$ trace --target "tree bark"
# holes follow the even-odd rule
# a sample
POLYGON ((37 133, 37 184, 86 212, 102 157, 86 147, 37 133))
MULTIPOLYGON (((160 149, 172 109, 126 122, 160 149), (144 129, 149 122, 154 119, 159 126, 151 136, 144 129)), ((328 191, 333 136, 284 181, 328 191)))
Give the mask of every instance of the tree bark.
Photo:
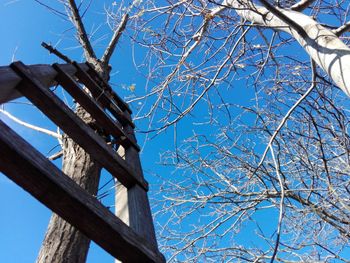
POLYGON ((323 70, 333 81, 338 87, 342 89, 347 96, 350 96, 350 74, 345 72, 350 72, 350 49, 335 33, 321 25, 316 21, 303 13, 285 9, 275 8, 276 14, 271 13, 267 8, 256 5, 252 0, 224 0, 223 6, 231 7, 235 9, 237 14, 244 19, 258 25, 267 26, 274 30, 278 30, 286 32, 293 36, 310 56, 323 70), (283 16, 285 20, 281 17, 283 16))
MULTIPOLYGON (((41 248, 36 262, 39 263, 47 262, 54 263, 82 263, 86 261, 90 240, 84 235, 64 220, 55 214, 53 214, 49 223, 48 229, 41 248)), ((97 194, 98 187, 101 169, 101 166, 97 163, 78 145, 71 139, 64 135, 63 142, 63 172, 70 177, 83 188, 93 195, 97 194)), ((89 115, 89 114, 78 105, 77 108, 77 115, 82 118, 85 122, 90 123, 93 121, 89 115)))

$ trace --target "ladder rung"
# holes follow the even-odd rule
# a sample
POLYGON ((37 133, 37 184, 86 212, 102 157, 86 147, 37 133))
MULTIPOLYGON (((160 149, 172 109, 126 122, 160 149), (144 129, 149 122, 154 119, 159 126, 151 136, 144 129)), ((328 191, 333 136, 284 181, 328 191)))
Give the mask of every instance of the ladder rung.
POLYGON ((54 64, 53 67, 59 74, 56 77, 56 79, 61 86, 95 119, 97 123, 109 133, 115 137, 118 143, 127 148, 130 146, 134 147, 138 152, 140 149, 138 145, 134 143, 132 139, 118 126, 116 122, 112 120, 94 100, 87 93, 83 91, 75 80, 66 73, 62 67, 58 64, 54 64))
POLYGON ((102 79, 100 75, 97 74, 97 73, 90 63, 86 62, 86 64, 88 67, 89 68, 88 73, 91 75, 93 75, 93 78, 100 83, 101 83, 102 86, 110 91, 111 95, 117 104, 121 109, 123 111, 127 110, 131 115, 132 113, 132 112, 127 103, 124 102, 113 90, 107 82, 102 79))
POLYGON ((89 90, 99 103, 100 102, 102 106, 111 112, 113 116, 119 120, 122 124, 122 125, 129 124, 133 126, 133 128, 135 127, 131 120, 125 116, 122 110, 111 100, 111 96, 109 91, 101 87, 91 78, 89 74, 80 67, 77 63, 73 63, 77 68, 76 76, 78 77, 79 81, 81 81, 89 90))

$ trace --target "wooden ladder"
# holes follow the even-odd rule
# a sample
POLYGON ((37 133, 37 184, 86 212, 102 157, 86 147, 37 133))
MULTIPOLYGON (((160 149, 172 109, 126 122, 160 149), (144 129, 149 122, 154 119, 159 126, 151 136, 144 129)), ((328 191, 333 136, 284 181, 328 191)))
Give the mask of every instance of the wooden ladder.
POLYGON ((89 194, 16 133, 0 120, 0 171, 31 194, 38 200, 78 229, 117 259, 123 262, 165 262, 165 258, 158 249, 151 212, 147 195, 148 183, 144 178, 139 156, 140 149, 136 141, 130 108, 93 69, 88 63, 81 63, 25 66, 22 62, 16 62, 7 67, 0 67, 0 104, 23 95, 29 100, 118 180, 116 199, 116 216, 105 207, 94 197, 89 194), (48 88, 53 85, 61 85, 92 117, 96 122, 112 139, 112 145, 108 145, 95 131, 78 117, 54 92, 48 88))

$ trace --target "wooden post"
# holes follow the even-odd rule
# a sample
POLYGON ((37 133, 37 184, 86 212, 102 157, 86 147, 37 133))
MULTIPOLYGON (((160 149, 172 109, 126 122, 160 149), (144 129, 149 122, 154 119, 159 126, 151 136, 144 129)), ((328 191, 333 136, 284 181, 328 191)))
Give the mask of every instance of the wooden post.
MULTIPOLYGON (((158 250, 154 226, 148 198, 146 190, 136 185, 135 185, 128 189, 120 183, 117 183, 116 190, 115 207, 116 205, 116 214, 122 221, 128 225, 139 235, 149 242, 149 245, 155 249, 158 250)), ((126 149, 121 147, 118 151, 121 157, 125 159, 126 163, 134 167, 135 175, 140 178, 144 178, 141 164, 138 152, 132 147, 126 149)), ((132 127, 128 125, 124 126, 125 133, 129 134, 130 138, 136 142, 134 131, 132 127)), ((124 110, 124 114, 130 118, 130 113, 124 110)), ((121 262, 117 260, 116 262, 121 262)))

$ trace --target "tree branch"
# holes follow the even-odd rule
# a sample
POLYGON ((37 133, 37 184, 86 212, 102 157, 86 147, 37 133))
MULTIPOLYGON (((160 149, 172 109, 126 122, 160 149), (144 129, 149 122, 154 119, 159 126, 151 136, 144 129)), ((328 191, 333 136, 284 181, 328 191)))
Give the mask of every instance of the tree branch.
POLYGON ((281 191, 281 196, 279 208, 279 216, 276 234, 276 241, 272 257, 271 258, 270 263, 273 263, 277 255, 278 249, 280 242, 281 233, 283 216, 284 214, 284 204, 285 194, 284 183, 279 171, 280 170, 279 165, 275 157, 274 151, 272 145, 270 145, 271 154, 275 167, 277 176, 281 191))
POLYGON ((293 29, 300 35, 303 37, 306 37, 307 35, 305 31, 300 25, 290 18, 284 14, 278 9, 265 0, 259 0, 265 8, 288 25, 293 29))
POLYGON ((302 0, 298 2, 290 7, 291 10, 300 12, 304 10, 308 7, 314 2, 316 1, 314 0, 302 0))
POLYGON ((12 120, 21 125, 28 128, 45 134, 56 138, 59 140, 62 140, 61 135, 59 135, 59 134, 43 128, 30 124, 19 119, 12 115, 8 112, 2 109, 0 109, 0 113, 4 114, 5 115, 12 120))
POLYGON ((200 42, 206 32, 209 25, 209 23, 212 19, 218 15, 228 7, 226 6, 219 6, 211 10, 210 11, 210 12, 205 15, 205 18, 201 27, 199 31, 193 37, 193 38, 196 42, 200 42))
POLYGON ((103 55, 101 60, 103 64, 108 65, 110 59, 113 53, 122 33, 124 30, 128 21, 129 17, 128 13, 127 13, 125 14, 124 14, 118 27, 115 31, 108 46, 107 47, 103 55))
POLYGON ((346 73, 350 71, 350 48, 331 31, 320 24, 311 17, 300 12, 284 9, 276 9, 264 0, 260 1, 266 3, 270 10, 265 7, 260 7, 256 5, 250 0, 224 0, 224 3, 234 9, 239 16, 260 26, 268 26, 275 30, 279 30, 291 34, 318 65, 322 68, 338 87, 342 89, 347 96, 350 96, 350 74, 346 73), (304 36, 297 32, 297 28, 304 33, 304 36), (283 17, 288 17, 286 21, 282 20, 283 17), (291 25, 287 20, 293 21, 291 25), (298 26, 294 28, 293 24, 298 26))
POLYGON ((52 161, 53 161, 62 157, 63 155, 63 150, 60 151, 48 157, 49 160, 52 161))
POLYGON ((67 14, 65 14, 65 13, 58 10, 46 4, 41 1, 37 0, 34 0, 34 1, 48 9, 49 11, 63 19, 67 21, 68 21, 67 14))
POLYGON ((57 57, 68 63, 72 64, 74 62, 71 60, 66 56, 59 51, 55 48, 51 46, 51 45, 44 42, 42 42, 41 45, 51 53, 55 54, 57 57))
MULTIPOLYGON (((216 80, 226 64, 231 60, 233 52, 235 51, 238 46, 240 42, 251 28, 249 25, 238 39, 227 57, 224 61, 220 66, 216 73, 209 83, 194 101, 191 105, 190 105, 183 111, 173 120, 169 122, 162 126, 159 130, 162 130, 178 122, 179 121, 193 110, 196 105, 205 95, 215 84, 216 80)), ((190 51, 191 52, 192 52, 191 48, 195 49, 193 48, 196 46, 192 46, 181 59, 180 63, 179 63, 177 68, 179 67, 188 56, 190 51)), ((165 82, 167 83, 163 84, 163 88, 169 83, 165 82)), ((197 40, 194 45, 199 44, 198 40, 197 40)), ((174 71, 171 76, 175 75, 174 71)))
POLYGON ((339 37, 340 36, 345 33, 349 31, 350 31, 350 22, 348 22, 338 28, 334 30, 333 31, 334 34, 339 37))
POLYGON ((87 34, 78 9, 74 0, 70 0, 68 1, 69 5, 69 8, 71 12, 70 18, 76 29, 77 29, 79 41, 83 48, 85 56, 87 60, 92 59, 96 59, 96 56, 89 39, 87 34))

